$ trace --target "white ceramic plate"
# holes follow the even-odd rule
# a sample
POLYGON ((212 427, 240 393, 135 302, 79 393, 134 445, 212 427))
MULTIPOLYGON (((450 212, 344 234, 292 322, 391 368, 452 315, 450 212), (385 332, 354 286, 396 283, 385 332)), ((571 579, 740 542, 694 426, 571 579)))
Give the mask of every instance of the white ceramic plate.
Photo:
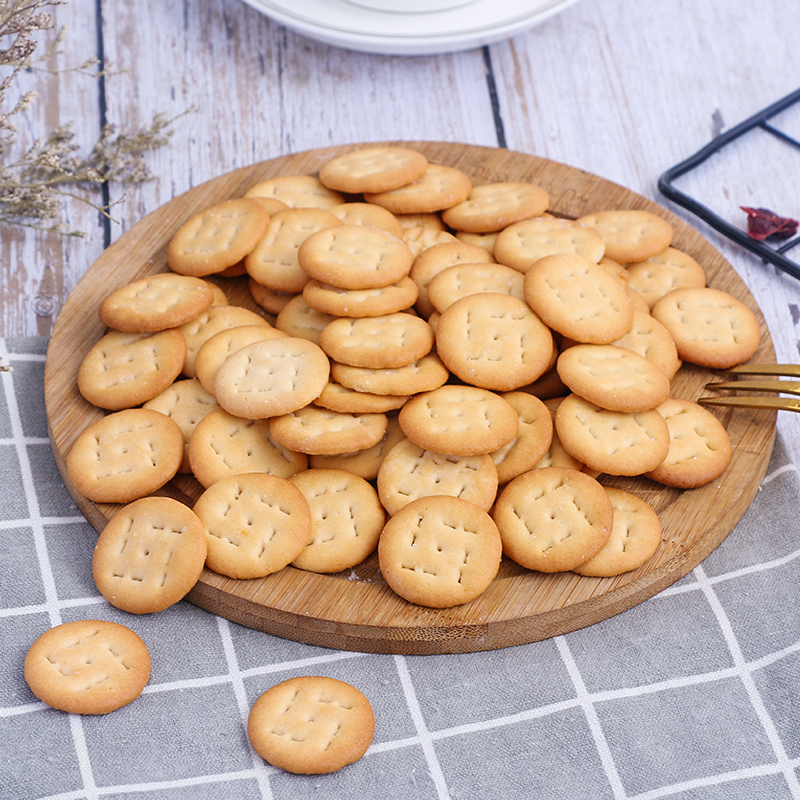
POLYGON ((512 36, 534 27, 572 4, 577 0, 474 0, 458 7, 434 12, 393 12, 367 8, 349 0, 243 0, 251 7, 300 34, 325 43, 353 50, 391 55, 428 55, 477 48, 512 36))

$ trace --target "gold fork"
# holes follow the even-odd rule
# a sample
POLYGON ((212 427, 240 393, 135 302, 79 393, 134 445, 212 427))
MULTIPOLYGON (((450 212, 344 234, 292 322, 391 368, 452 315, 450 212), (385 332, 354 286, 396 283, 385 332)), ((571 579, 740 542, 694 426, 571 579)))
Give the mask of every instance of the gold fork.
MULTIPOLYGON (((771 392, 800 395, 800 381, 786 381, 773 378, 788 377, 800 378, 800 365, 792 364, 761 364, 759 365, 745 365, 728 370, 727 375, 744 375, 767 376, 762 380, 734 380, 706 384, 706 388, 712 390, 739 390, 761 392, 771 392)), ((800 399, 785 397, 737 396, 721 396, 719 397, 702 397, 697 401, 701 404, 734 407, 800 411, 800 399)))

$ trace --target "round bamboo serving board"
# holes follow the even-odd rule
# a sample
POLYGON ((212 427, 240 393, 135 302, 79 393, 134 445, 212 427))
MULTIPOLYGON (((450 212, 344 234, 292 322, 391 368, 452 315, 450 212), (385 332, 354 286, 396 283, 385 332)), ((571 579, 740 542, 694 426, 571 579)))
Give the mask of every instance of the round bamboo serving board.
MULTIPOLYGON (((354 651, 401 654, 462 653, 496 649, 545 639, 590 625, 635 606, 687 574, 727 537, 748 507, 764 476, 774 443, 776 412, 726 409, 714 411, 725 424, 734 448, 733 461, 719 480, 699 489, 681 492, 642 478, 601 478, 601 482, 633 491, 657 510, 663 527, 662 542, 655 556, 638 570, 613 578, 587 578, 571 573, 545 574, 528 571, 505 559, 496 579, 481 597, 467 604, 445 610, 414 606, 395 595, 382 580, 375 555, 354 569, 335 575, 318 575, 288 567, 263 579, 236 581, 206 570, 187 599, 197 606, 248 627, 307 644, 354 651)), ((280 174, 315 174, 326 160, 353 147, 341 145, 284 156, 230 172, 194 188, 148 215, 111 245, 89 269, 60 312, 49 347, 45 372, 45 400, 54 457, 67 487, 83 514, 99 533, 118 506, 94 504, 77 492, 65 470, 65 457, 79 432, 105 413, 87 403, 77 391, 77 370, 88 349, 106 332, 96 313, 101 299, 115 288, 150 274, 167 270, 166 253, 170 237, 184 220, 213 203, 242 195, 255 183, 280 174)), ((420 149, 431 161, 460 168, 477 184, 503 180, 532 181, 549 190, 551 212, 571 218, 606 208, 646 208, 669 220, 675 228, 674 246, 691 254, 706 270, 709 285, 730 292, 755 311, 762 328, 762 343, 752 362, 775 362, 772 340, 755 301, 728 262, 701 235, 675 215, 650 200, 595 175, 559 163, 508 150, 444 142, 392 142, 420 149)), ((686 363, 673 380, 673 396, 696 400, 713 373, 686 363)), ((246 278, 217 279, 232 303, 260 311, 248 293, 246 278)), ((191 505, 203 489, 191 476, 179 476, 162 491, 191 505)))

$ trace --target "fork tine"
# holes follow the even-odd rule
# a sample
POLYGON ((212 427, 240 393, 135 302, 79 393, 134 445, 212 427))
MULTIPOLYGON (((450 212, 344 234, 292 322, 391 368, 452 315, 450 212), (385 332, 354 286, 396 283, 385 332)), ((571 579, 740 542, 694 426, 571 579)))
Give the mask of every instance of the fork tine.
POLYGON ((751 381, 745 380, 740 381, 720 382, 706 384, 706 388, 712 390, 720 390, 729 389, 734 390, 757 391, 776 392, 796 395, 800 395, 800 382, 796 381, 766 380, 755 380, 751 381))
POLYGON ((697 402, 702 405, 711 405, 731 407, 795 411, 800 412, 800 399, 776 397, 732 396, 726 397, 700 397, 697 402))
POLYGON ((729 374, 756 375, 795 377, 800 378, 800 364, 745 364, 724 371, 729 374))

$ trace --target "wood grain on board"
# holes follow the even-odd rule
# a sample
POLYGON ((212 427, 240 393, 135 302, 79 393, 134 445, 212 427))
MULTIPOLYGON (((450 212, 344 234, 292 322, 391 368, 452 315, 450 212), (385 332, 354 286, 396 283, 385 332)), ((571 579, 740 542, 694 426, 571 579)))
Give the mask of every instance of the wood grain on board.
MULTIPOLYGON (((334 576, 304 572, 290 567, 260 580, 236 581, 206 570, 187 599, 198 606, 248 627, 313 645, 369 652, 419 654, 471 652, 506 647, 556 636, 597 622, 631 608, 685 575, 717 547, 733 529, 757 491, 771 455, 775 432, 775 411, 715 410, 726 427, 734 447, 733 460, 721 479, 697 490, 679 491, 642 478, 601 478, 602 482, 634 491, 654 506, 662 522, 663 541, 655 556, 638 570, 611 579, 588 578, 569 573, 548 575, 528 571, 504 559, 499 575, 480 599, 450 609, 426 609, 401 600, 382 582, 375 555, 354 569, 334 576)), ((99 531, 117 506, 92 504, 71 486, 63 461, 78 433, 105 412, 89 405, 78 393, 75 376, 84 355, 106 330, 96 314, 99 303, 110 290, 146 275, 166 270, 166 248, 172 234, 185 219, 214 202, 243 194, 252 185, 272 175, 316 173, 323 162, 349 147, 331 147, 285 156, 224 174, 181 195, 148 215, 106 250, 78 284, 59 315, 49 348, 45 372, 45 397, 53 452, 68 489, 90 523, 99 531)), ((742 299, 756 314, 762 327, 762 343, 752 362, 775 361, 773 343, 758 307, 741 279, 715 248, 682 220, 648 199, 587 172, 522 153, 488 147, 438 142, 401 142, 422 150, 431 161, 462 168, 477 183, 509 179, 535 182, 549 190, 551 211, 571 218, 603 208, 640 208, 655 212, 674 224, 674 246, 694 256, 705 268, 709 284, 742 299)), ((695 400, 712 374, 707 370, 685 364, 673 380, 673 395, 695 400)), ((192 504, 203 488, 191 477, 177 477, 163 491, 192 504)), ((219 279, 231 302, 257 310, 242 279, 219 279)))

